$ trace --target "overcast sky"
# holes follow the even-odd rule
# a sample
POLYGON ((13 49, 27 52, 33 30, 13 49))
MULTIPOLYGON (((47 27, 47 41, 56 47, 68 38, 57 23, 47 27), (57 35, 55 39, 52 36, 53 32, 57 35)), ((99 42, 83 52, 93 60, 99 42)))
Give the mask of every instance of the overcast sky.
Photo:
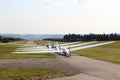
POLYGON ((22 33, 27 34, 25 33, 44 34, 55 34, 74 33, 82 33, 80 34, 87 33, 120 33, 120 0, 0 0, 0 33, 22 33))

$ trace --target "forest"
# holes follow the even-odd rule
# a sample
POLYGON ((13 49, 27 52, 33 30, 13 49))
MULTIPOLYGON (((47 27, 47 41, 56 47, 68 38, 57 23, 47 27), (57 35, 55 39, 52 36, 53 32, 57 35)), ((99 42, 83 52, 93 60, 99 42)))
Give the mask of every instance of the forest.
POLYGON ((120 34, 115 33, 113 34, 114 33, 108 34, 103 33, 105 34, 94 34, 90 33, 92 34, 86 34, 82 35, 78 34, 68 34, 64 35, 63 40, 67 42, 71 42, 80 41, 107 41, 116 40, 120 40, 120 34))
POLYGON ((24 39, 17 38, 13 38, 9 37, 0 36, 0 42, 5 43, 15 41, 19 41, 24 39))

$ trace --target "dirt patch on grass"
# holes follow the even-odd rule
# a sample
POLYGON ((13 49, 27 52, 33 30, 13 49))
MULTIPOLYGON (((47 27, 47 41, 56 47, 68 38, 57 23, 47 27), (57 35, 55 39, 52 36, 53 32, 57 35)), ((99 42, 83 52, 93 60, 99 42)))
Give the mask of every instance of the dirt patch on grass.
MULTIPOLYGON (((8 70, 8 69, 10 70, 19 69, 23 70, 21 69, 32 69, 34 70, 39 69, 37 70, 42 69, 46 69, 51 70, 49 74, 45 75, 43 75, 40 73, 42 75, 38 76, 40 75, 36 76, 22 77, 16 77, 13 79, 13 78, 9 80, 44 80, 55 78, 69 76, 74 75, 80 72, 77 71, 79 70, 77 70, 64 61, 58 58, 56 58, 48 59, 50 58, 46 59, 48 58, 44 59, 46 58, 41 59, 37 58, 30 58, 28 59, 14 59, 4 60, 0 60, 0 69, 4 70, 8 70), (54 75, 53 72, 56 71, 56 72, 54 75)), ((24 71, 23 72, 24 74, 24 71)))
POLYGON ((69 64, 62 60, 57 58, 51 59, 44 59, 34 58, 31 58, 27 59, 16 59, 4 60, 0 60, 0 69, 11 69, 24 68, 28 68, 26 69, 31 68, 43 68, 47 69, 60 70, 73 71, 71 72, 77 73, 77 70, 70 66, 69 64))

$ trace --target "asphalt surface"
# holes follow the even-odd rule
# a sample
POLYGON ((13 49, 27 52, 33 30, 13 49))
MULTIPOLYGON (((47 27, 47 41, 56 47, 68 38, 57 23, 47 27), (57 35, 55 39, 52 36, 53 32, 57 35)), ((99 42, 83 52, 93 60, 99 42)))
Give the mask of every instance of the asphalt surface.
POLYGON ((65 70, 70 71, 76 73, 74 74, 78 73, 78 71, 70 65, 64 61, 61 60, 57 58, 51 58, 53 59, 49 58, 42 58, 44 59, 36 58, 29 58, 27 59, 5 59, 7 60, 1 59, 0 62, 0 69, 25 69, 23 68, 27 69, 31 69, 38 68, 45 69, 60 70, 65 70))
POLYGON ((120 65, 108 62, 97 60, 81 56, 79 56, 74 54, 73 53, 71 58, 64 58, 60 56, 58 56, 58 58, 64 61, 69 64, 80 72, 79 74, 69 77, 60 78, 52 79, 50 80, 120 80, 120 65))

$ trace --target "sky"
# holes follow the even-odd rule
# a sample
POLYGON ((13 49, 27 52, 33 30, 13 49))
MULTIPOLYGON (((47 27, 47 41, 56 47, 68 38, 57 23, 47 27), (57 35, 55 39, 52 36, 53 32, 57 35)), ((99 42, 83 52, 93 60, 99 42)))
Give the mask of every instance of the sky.
POLYGON ((0 33, 6 33, 25 34, 61 34, 74 33, 79 34, 98 33, 120 33, 120 0, 0 0, 0 33))

